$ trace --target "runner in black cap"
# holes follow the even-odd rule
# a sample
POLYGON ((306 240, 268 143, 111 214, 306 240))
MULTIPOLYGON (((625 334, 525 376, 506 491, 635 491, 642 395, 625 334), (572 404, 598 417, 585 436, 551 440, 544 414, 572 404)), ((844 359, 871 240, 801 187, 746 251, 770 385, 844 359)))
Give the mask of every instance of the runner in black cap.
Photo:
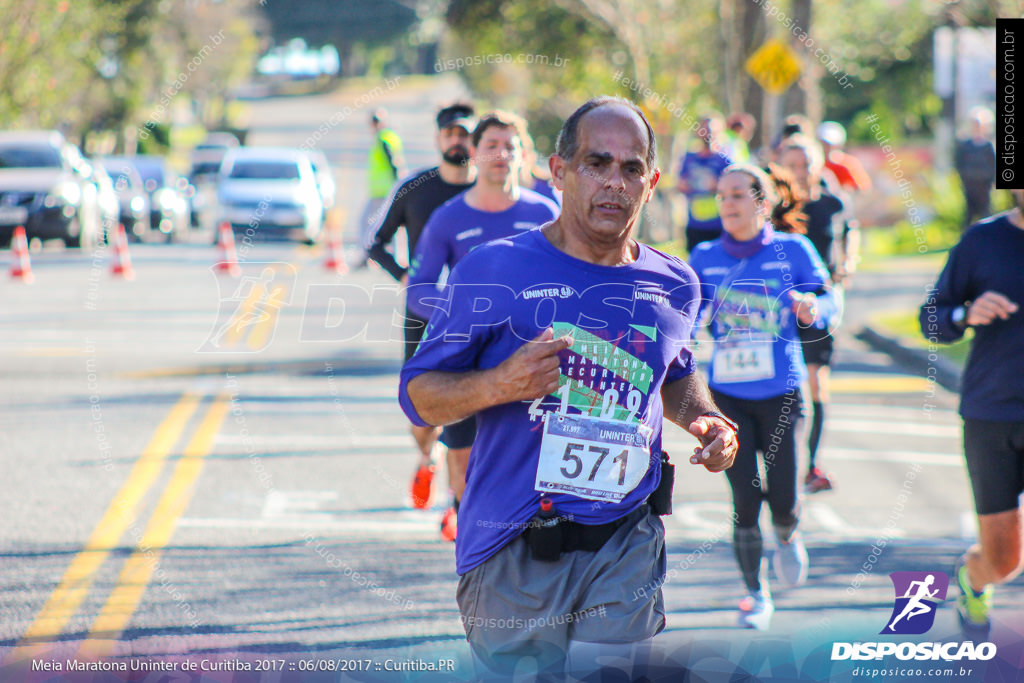
MULTIPOLYGON (((474 109, 470 104, 458 103, 440 109, 437 115, 437 142, 442 158, 440 165, 417 172, 396 185, 386 203, 387 209, 379 224, 372 232, 374 238, 368 249, 368 256, 404 285, 407 279, 406 271, 386 248, 391 243, 400 226, 406 229, 410 263, 424 227, 434 210, 451 198, 469 188, 475 180, 475 168, 471 165, 469 153, 470 136, 476 125, 474 109)), ((440 432, 437 428, 412 425, 412 432, 420 452, 420 461, 412 486, 412 500, 415 508, 429 507, 432 480, 435 466, 430 456, 440 432)), ((427 322, 407 309, 405 315, 405 361, 412 357, 423 334, 427 322)))

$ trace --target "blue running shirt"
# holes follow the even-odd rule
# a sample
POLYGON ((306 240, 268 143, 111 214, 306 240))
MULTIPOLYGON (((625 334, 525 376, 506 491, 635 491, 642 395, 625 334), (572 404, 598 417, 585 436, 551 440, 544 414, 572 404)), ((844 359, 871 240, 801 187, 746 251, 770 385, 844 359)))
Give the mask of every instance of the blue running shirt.
MULTIPOLYGON (((698 245, 689 259, 701 282, 702 314, 710 313, 710 332, 715 341, 713 357, 709 373, 709 386, 724 394, 738 398, 756 400, 779 396, 800 387, 807 374, 789 292, 822 293, 830 275, 810 241, 802 235, 775 233, 773 241, 749 258, 739 259, 727 254, 720 239, 698 245)), ((825 328, 835 315, 835 302, 830 292, 818 298, 819 320, 814 327, 825 328)))
POLYGON ((542 494, 550 497, 558 514, 584 524, 602 524, 621 518, 644 503, 660 481, 660 451, 663 416, 661 387, 695 372, 695 363, 688 347, 699 302, 699 287, 693 271, 683 262, 642 244, 636 263, 606 267, 578 260, 554 247, 539 229, 475 249, 455 267, 445 289, 429 303, 435 308, 422 343, 401 374, 399 399, 404 411, 415 424, 425 425, 410 401, 407 388, 410 380, 427 371, 461 372, 495 367, 551 325, 557 338, 570 333, 575 343, 561 354, 560 389, 542 398, 494 406, 477 414, 478 431, 469 461, 467 487, 460 507, 456 559, 460 575, 478 566, 520 534, 538 510, 542 494))

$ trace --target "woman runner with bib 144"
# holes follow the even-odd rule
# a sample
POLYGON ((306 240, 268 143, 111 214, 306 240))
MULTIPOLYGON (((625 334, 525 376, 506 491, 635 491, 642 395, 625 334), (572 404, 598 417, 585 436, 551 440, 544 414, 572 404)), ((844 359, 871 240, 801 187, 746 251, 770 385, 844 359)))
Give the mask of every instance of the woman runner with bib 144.
POLYGON ((835 303, 827 288, 829 273, 810 242, 803 235, 775 232, 769 218, 779 201, 775 185, 765 173, 754 166, 732 165, 723 172, 716 192, 724 230, 721 238, 698 246, 692 253, 690 262, 701 282, 702 316, 715 342, 708 380, 716 402, 725 414, 738 424, 739 450, 733 467, 727 471, 734 502, 734 551, 748 594, 740 603, 739 624, 748 628, 767 629, 774 610, 766 572, 762 570, 763 542, 758 520, 762 501, 767 500, 777 541, 773 567, 778 578, 787 586, 801 585, 807 578, 808 557, 798 531, 799 503, 797 492, 797 447, 803 413, 800 388, 807 374, 800 347, 798 326, 826 327, 835 313, 835 303), (758 454, 764 465, 759 469, 758 454))

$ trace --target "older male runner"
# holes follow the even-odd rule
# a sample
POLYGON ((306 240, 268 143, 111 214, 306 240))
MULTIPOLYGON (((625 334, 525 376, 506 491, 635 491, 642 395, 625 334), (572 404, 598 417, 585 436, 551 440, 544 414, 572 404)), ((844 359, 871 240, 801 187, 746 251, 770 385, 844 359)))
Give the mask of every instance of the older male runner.
POLYGON ((479 427, 470 458, 456 550, 459 610, 481 674, 508 674, 523 657, 533 657, 538 668, 552 676, 573 675, 593 667, 597 657, 639 658, 666 623, 661 587, 665 573, 664 528, 658 516, 671 494, 661 449, 663 419, 667 417, 700 440, 689 461, 716 472, 731 466, 737 447, 734 425, 717 410, 687 346, 700 299, 695 274, 684 262, 630 239, 630 233, 659 178, 654 133, 640 109, 624 99, 601 96, 584 104, 564 123, 550 164, 555 186, 564 193, 561 216, 541 229, 479 247, 462 259, 454 269, 417 352, 402 370, 400 404, 415 424, 450 424, 475 413, 479 427))

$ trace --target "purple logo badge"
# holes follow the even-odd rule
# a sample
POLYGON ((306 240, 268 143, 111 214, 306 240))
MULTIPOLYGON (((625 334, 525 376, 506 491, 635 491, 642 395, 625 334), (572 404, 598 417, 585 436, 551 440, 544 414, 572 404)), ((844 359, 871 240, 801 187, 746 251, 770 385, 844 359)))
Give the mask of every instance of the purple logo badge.
POLYGON ((933 625, 937 604, 945 600, 948 588, 949 578, 944 572, 923 572, 903 571, 891 573, 890 577, 894 585, 895 599, 892 613, 885 627, 879 634, 898 634, 909 635, 926 633, 933 625))

